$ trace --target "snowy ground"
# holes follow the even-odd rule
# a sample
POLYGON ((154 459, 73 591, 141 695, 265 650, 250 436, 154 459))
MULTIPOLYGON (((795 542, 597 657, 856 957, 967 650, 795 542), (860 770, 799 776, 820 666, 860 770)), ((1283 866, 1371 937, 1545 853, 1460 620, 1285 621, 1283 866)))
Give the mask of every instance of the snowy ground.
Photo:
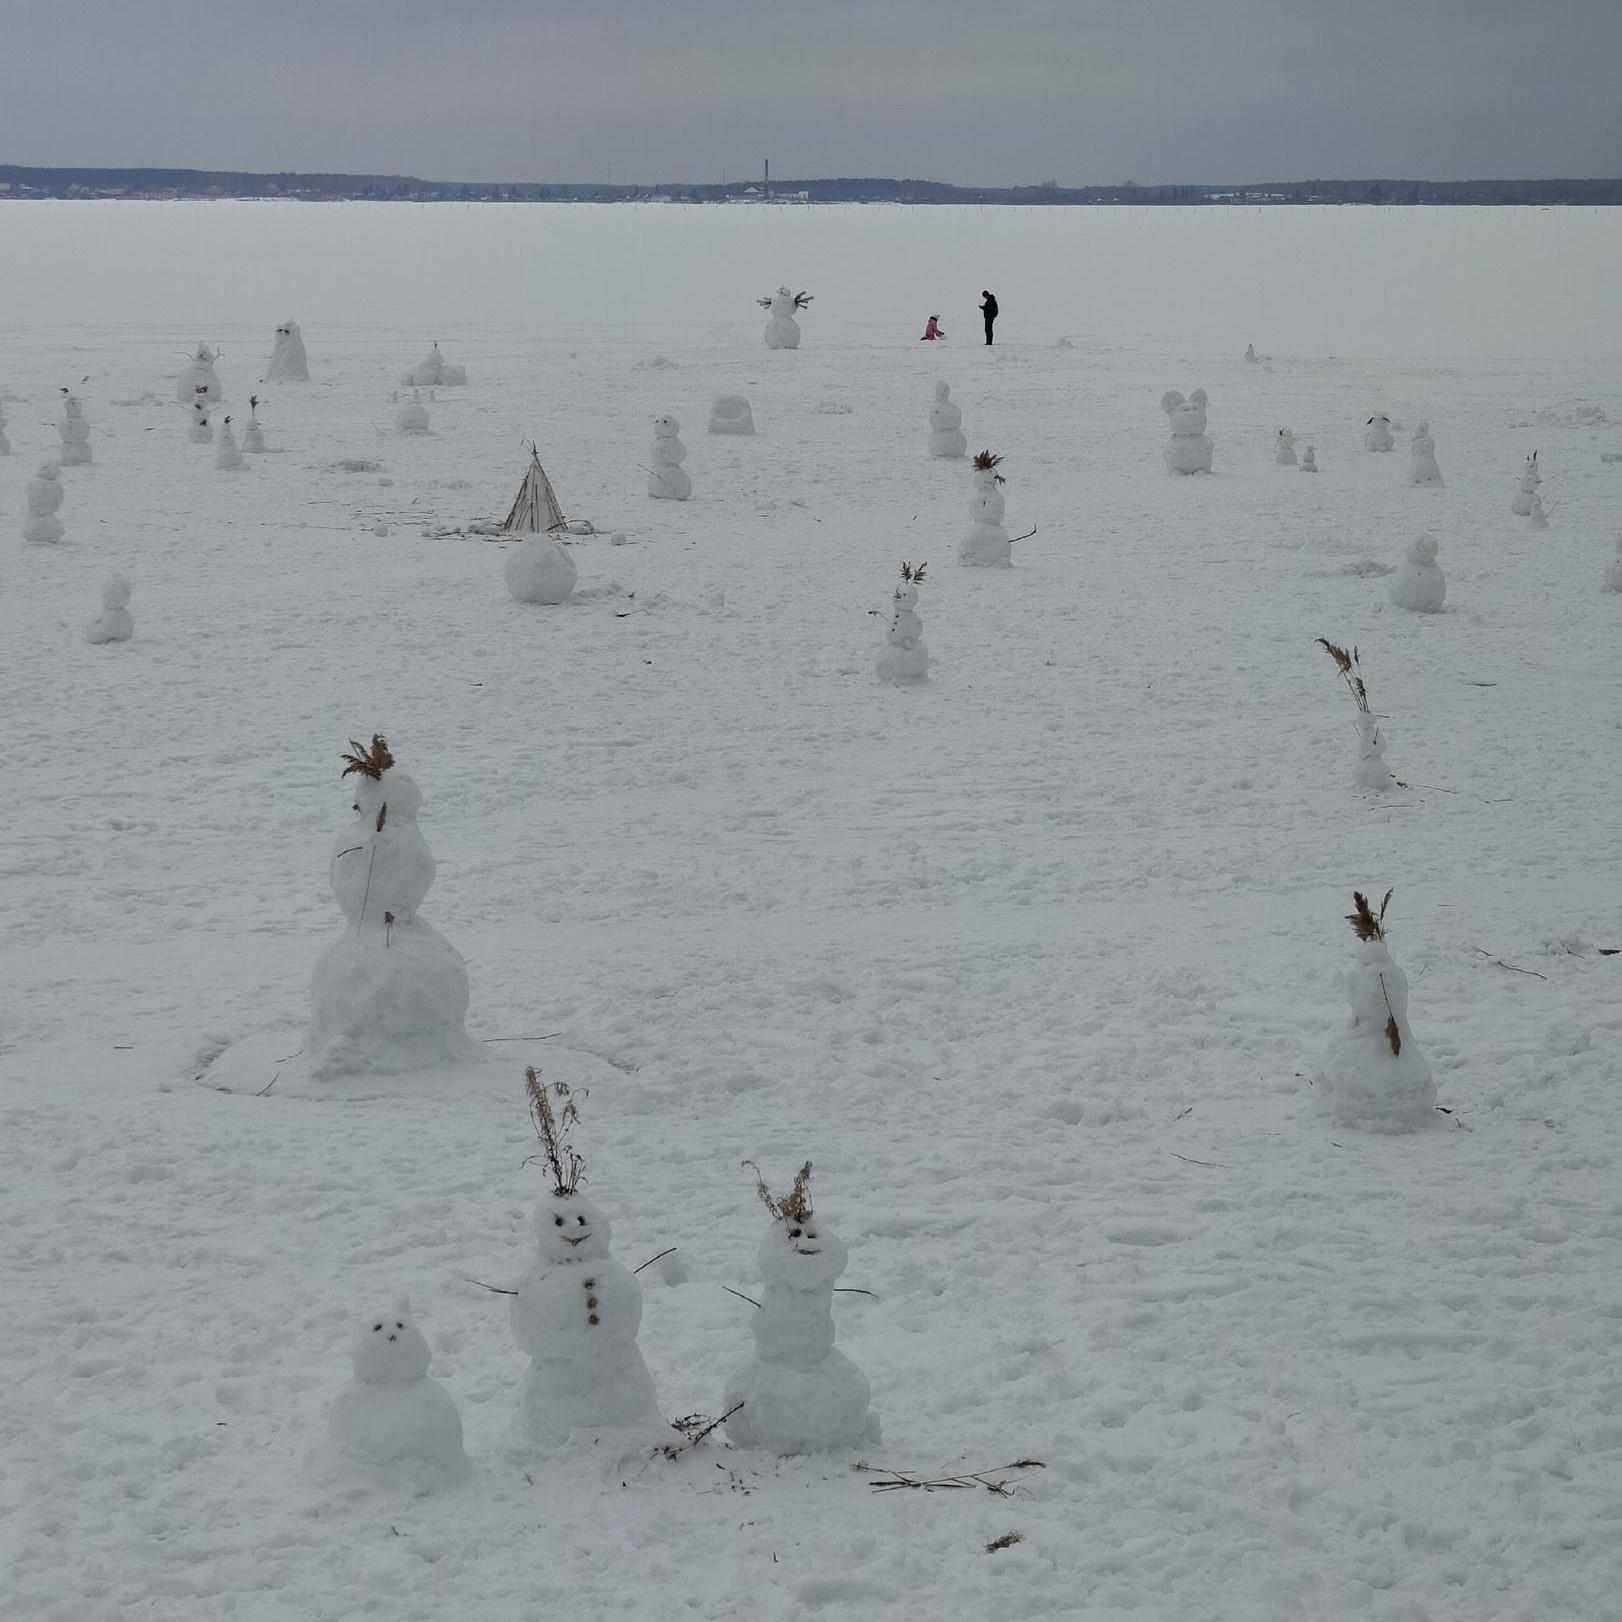
POLYGON ((0 461, 0 729, 10 793, 0 844, 3 1258, 0 1491, 8 1614, 51 1622, 605 1617, 1546 1622, 1611 1615, 1622 1583, 1622 1072, 1622 898, 1616 880, 1622 598, 1598 590, 1621 510, 1622 230, 1617 213, 293 208, 225 205, 6 205, 0 391, 15 455, 0 461), (523 1063, 589 1088, 582 1140, 623 1261, 679 1246, 676 1283, 648 1269, 642 1343, 667 1413, 716 1412, 727 1367, 745 1352, 759 1209, 739 1160, 815 1165, 820 1210, 852 1247, 840 1344, 870 1374, 886 1437, 867 1462, 939 1475, 1041 1459, 1015 1494, 875 1492, 848 1457, 780 1462, 711 1443, 674 1464, 516 1456, 507 1434, 521 1368, 501 1296, 531 1254, 523 1063), (347 815, 338 751, 377 730, 421 783, 439 877, 423 911, 465 954, 491 1065, 444 1090, 332 1101, 219 1094, 192 1080, 226 1044, 299 1026, 312 962, 343 922, 324 885, 328 843, 347 815), (311 1466, 356 1317, 407 1289, 463 1416, 475 1478, 439 1498, 321 1480, 311 1466), (1394 887, 1392 939, 1448 1115, 1415 1139, 1373 1139, 1326 1126, 1305 1076, 1339 1020, 1351 888, 1394 887), (506 510, 533 434, 566 508, 628 538, 578 543, 579 599, 559 611, 511 603, 494 543, 426 535, 506 510), (186 347, 206 337, 239 413, 287 315, 303 323, 314 382, 269 391, 266 459, 222 475, 168 401, 186 347), (1004 452, 1013 573, 958 570, 969 476, 923 454, 935 378, 950 380, 971 444, 1004 452), (54 446, 59 384, 84 395, 97 460, 67 472, 61 549, 18 543, 25 480, 54 446), (1405 791, 1370 800, 1351 791, 1352 708, 1316 636, 1357 644, 1405 791), (931 560, 921 606, 935 679, 907 692, 873 682, 885 601, 901 558, 931 560), (1402 614, 1370 571, 1429 528, 1451 585, 1445 615, 1402 614), (472 381, 431 401, 432 438, 394 436, 390 390, 435 337, 472 381), (1167 477, 1161 392, 1208 388, 1217 476, 1167 477), (694 500, 655 504, 643 495, 651 416, 681 418, 694 500), (766 352, 752 299, 785 280, 817 294, 798 353, 766 352), (91 649, 81 634, 114 567, 134 583, 135 641, 91 649), (1534 535, 1507 510, 1523 455, 1538 447, 1553 529, 1534 535), (1406 426, 1430 418, 1447 488, 1404 488, 1406 426), (707 437, 710 399, 747 392, 759 437, 707 437), (1318 447, 1317 479, 1272 465, 1279 425, 1318 447), (1381 409, 1402 423, 1393 455, 1361 452, 1362 420, 1381 409), (983 284, 1004 302, 998 349, 971 341, 983 284), (950 343, 915 342, 933 309, 950 343))

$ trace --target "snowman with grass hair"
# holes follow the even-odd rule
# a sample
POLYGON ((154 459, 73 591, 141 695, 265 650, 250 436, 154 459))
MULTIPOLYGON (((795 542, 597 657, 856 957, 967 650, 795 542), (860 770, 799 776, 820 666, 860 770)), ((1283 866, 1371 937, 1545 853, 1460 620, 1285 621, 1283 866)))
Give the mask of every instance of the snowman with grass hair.
POLYGON ((925 579, 927 562, 914 566, 907 560, 901 566, 901 577, 893 596, 893 609, 886 635, 886 645, 879 654, 875 667, 878 678, 891 685, 909 685, 927 681, 931 657, 923 641, 921 621, 917 613, 918 587, 925 579))
POLYGON ((798 349, 802 331, 794 317, 808 309, 813 297, 803 290, 795 294, 787 286, 780 286, 776 293, 756 300, 760 307, 769 311, 770 319, 764 332, 765 346, 771 349, 798 349))
POLYGON ((758 1195, 772 1217, 756 1255, 765 1290, 752 1324, 755 1354, 737 1367, 726 1385, 723 1404, 727 1434, 735 1444, 785 1455, 825 1452, 881 1440, 880 1420, 871 1408, 869 1380, 836 1348, 830 1298, 849 1258, 845 1245, 815 1213, 810 1192, 811 1163, 802 1165, 788 1194, 774 1197, 754 1163, 744 1163, 756 1176, 758 1195))
POLYGON ((520 1280, 509 1310, 514 1341, 532 1359, 522 1383, 515 1433, 522 1444, 557 1447, 578 1436, 598 1442, 607 1434, 634 1447, 666 1443, 670 1427, 660 1411, 655 1388, 637 1345, 643 1305, 641 1289, 632 1273, 610 1255, 611 1225, 606 1215, 581 1192, 585 1162, 569 1140, 579 1117, 576 1097, 564 1083, 545 1084, 531 1067, 524 1079, 530 1112, 541 1147, 536 1157, 550 1177, 533 1212, 537 1257, 520 1280))
POLYGON ((969 505, 972 526, 959 545, 957 556, 960 564, 973 567, 1012 567, 1011 540, 1002 522, 1005 511, 1005 499, 999 487, 1006 482, 998 470, 1003 458, 987 449, 975 455, 973 463, 973 490, 969 505))

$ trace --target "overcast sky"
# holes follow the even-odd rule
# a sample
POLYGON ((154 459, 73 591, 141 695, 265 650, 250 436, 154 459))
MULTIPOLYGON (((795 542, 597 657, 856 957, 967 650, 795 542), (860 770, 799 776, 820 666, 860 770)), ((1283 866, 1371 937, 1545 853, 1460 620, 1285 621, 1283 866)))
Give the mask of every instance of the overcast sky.
POLYGON ((978 184, 1205 181, 1330 177, 1503 178, 1622 175, 1622 0, 938 0, 254 0, 0 0, 0 163, 406 173, 437 179, 605 181, 651 183, 753 175, 768 156, 775 176, 901 176, 978 184))

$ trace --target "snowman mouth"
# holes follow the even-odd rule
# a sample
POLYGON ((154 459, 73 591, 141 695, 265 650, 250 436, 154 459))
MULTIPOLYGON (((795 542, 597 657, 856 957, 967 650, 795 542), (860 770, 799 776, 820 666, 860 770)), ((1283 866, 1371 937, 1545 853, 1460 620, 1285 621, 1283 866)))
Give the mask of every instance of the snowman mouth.
POLYGON ((574 1237, 564 1236, 564 1242, 568 1244, 572 1247, 580 1244, 590 1237, 589 1233, 574 1237))
POLYGON ((796 1247, 796 1253, 805 1256, 812 1256, 820 1254, 820 1247, 814 1248, 796 1247))

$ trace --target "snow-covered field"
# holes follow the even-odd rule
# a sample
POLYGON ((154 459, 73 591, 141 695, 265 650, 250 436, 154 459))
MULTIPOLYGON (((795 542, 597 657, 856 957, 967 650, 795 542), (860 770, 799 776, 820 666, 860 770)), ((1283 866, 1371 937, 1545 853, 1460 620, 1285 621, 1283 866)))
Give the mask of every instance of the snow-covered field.
POLYGON ((0 398, 14 455, 0 459, 0 907, 0 1292, 0 1614, 51 1622, 690 1618, 1599 1621, 1622 1593, 1622 970, 1617 808, 1622 799, 1622 596, 1600 589, 1622 510, 1622 217, 1607 211, 1031 211, 219 205, 0 205, 0 398), (885 1440, 845 1455, 784 1460, 711 1441, 673 1463, 515 1450, 509 1434, 524 1366, 502 1296, 534 1255, 523 1065, 589 1090, 578 1135, 622 1262, 678 1251, 645 1273, 642 1349, 666 1414, 718 1413, 728 1369, 748 1351, 761 1212, 743 1158, 782 1185, 810 1157, 820 1213, 850 1246, 839 1344, 870 1377, 885 1440), (232 1043, 300 1038, 313 962, 342 928, 325 861, 350 808, 339 752, 378 731, 418 782, 439 875, 423 911, 467 959, 482 1064, 438 1087, 381 1084, 329 1099, 216 1092, 193 1079, 232 1043), (406 1290, 462 1414, 472 1478, 430 1497, 325 1473, 316 1458, 356 1321, 406 1290), (1377 1138, 1329 1125, 1307 1077, 1344 1016, 1351 890, 1394 887, 1390 937, 1445 1110, 1425 1133, 1377 1138), (568 513, 593 520, 571 605, 520 606, 502 588, 504 545, 444 532, 506 512, 533 436, 568 513), (220 473, 171 398, 186 353, 206 338, 238 424, 286 316, 302 323, 313 382, 266 390, 267 455, 220 473), (972 448, 1001 451, 1015 569, 961 570, 968 467, 925 454, 935 380, 949 380, 972 448), (55 449, 60 386, 84 398, 95 461, 64 471, 63 545, 24 546, 25 483, 55 449), (900 560, 930 560, 918 607, 935 664, 926 686, 885 688, 872 673, 900 560), (1354 791, 1354 708, 1316 637, 1357 645, 1402 790, 1354 791), (1161 393, 1207 388, 1216 476, 1168 476, 1161 393), (394 433, 398 377, 436 338, 471 380, 432 399, 429 437, 394 433), (1383 573, 1424 530, 1437 536, 1449 597, 1436 617, 1392 608, 1383 573), (942 1477, 1036 1459, 1015 1491, 876 1492, 855 1461, 942 1477), (645 496, 652 417, 680 418, 693 500, 645 496), (754 299, 784 281, 815 294, 798 352, 766 351, 754 299), (92 648, 83 632, 113 571, 131 580, 134 641, 92 648), (1446 488, 1406 487, 1407 433, 1428 418, 1446 488), (1508 504, 1535 447, 1552 528, 1534 534, 1508 504), (758 437, 706 435, 711 399, 748 394, 758 437), (1278 427, 1317 447, 1316 478, 1273 463, 1278 427), (998 348, 977 343, 981 287, 1002 300, 998 348), (1374 411, 1398 424, 1394 454, 1360 449, 1374 411), (949 343, 915 341, 937 310, 949 343))

